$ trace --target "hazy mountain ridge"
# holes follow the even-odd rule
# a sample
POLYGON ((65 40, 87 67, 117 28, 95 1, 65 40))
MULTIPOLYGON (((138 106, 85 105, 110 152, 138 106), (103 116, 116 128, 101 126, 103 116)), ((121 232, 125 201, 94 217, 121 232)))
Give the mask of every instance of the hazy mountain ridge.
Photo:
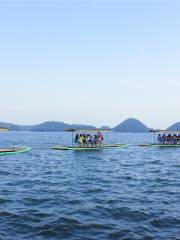
POLYGON ((140 121, 136 119, 132 118, 129 118, 127 119, 121 123, 116 126, 113 130, 117 132, 149 132, 149 128, 144 124, 140 121))
POLYGON ((60 131, 64 131, 65 129, 69 129, 73 128, 78 129, 87 129, 89 130, 96 129, 96 127, 90 125, 80 124, 69 124, 62 122, 52 121, 49 121, 45 122, 41 124, 37 125, 33 127, 32 127, 31 131, 49 131, 53 132, 60 131))
POLYGON ((32 126, 28 125, 21 125, 12 123, 0 122, 0 127, 7 128, 13 131, 30 131, 32 128, 32 126))
POLYGON ((171 126, 166 129, 168 130, 180 130, 180 122, 177 122, 171 125, 171 126))
MULTIPOLYGON (((24 125, 9 123, 4 122, 0 122, 0 127, 8 128, 9 130, 16 131, 28 131, 41 132, 39 131, 46 132, 57 132, 64 131, 64 130, 69 128, 80 129, 89 129, 87 130, 97 129, 96 127, 92 125, 80 124, 70 124, 62 122, 56 121, 47 121, 42 123, 34 125, 24 125)), ((111 128, 107 126, 103 126, 99 129, 105 129, 112 130, 116 132, 149 132, 150 129, 153 129, 148 127, 143 123, 137 119, 133 118, 129 118, 112 128, 111 128)), ((180 122, 176 122, 166 129, 169 130, 180 130, 180 122)))

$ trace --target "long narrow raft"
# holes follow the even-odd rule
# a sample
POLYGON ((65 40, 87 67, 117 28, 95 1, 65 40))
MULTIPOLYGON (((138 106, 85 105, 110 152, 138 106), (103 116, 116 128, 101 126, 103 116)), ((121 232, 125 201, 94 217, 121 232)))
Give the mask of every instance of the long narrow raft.
POLYGON ((0 155, 16 154, 20 153, 24 153, 29 151, 32 149, 29 147, 23 147, 19 148, 15 147, 16 148, 12 148, 0 149, 0 155))
POLYGON ((141 144, 138 146, 143 147, 180 147, 180 144, 141 144))
POLYGON ((89 150, 100 150, 110 148, 123 148, 128 147, 128 144, 108 144, 110 145, 105 145, 97 147, 77 147, 61 146, 57 146, 52 148, 52 149, 57 150, 72 150, 76 151, 89 150))

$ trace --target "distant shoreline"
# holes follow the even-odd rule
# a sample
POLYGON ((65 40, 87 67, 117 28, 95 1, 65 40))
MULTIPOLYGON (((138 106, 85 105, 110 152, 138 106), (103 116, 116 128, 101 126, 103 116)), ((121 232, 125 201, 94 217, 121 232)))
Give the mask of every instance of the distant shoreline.
MULTIPOLYGON (((111 130, 115 132, 139 133, 144 132, 148 132, 154 128, 152 128, 147 126, 139 120, 134 118, 128 118, 116 126, 112 128, 105 126, 98 128, 92 125, 80 124, 70 124, 62 122, 54 121, 47 121, 40 124, 34 125, 20 125, 11 123, 1 122, 0 123, 0 128, 7 128, 12 131, 21 131, 42 132, 62 132, 69 128, 76 129, 86 129, 90 130, 97 129, 106 129, 111 130)), ((180 130, 180 122, 176 122, 166 129, 168 130, 180 130)))

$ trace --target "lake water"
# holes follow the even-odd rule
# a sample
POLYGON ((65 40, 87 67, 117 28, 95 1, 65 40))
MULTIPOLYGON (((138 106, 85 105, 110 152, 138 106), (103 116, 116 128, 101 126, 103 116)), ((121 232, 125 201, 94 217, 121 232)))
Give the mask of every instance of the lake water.
POLYGON ((10 240, 33 239, 93 240, 109 239, 116 240, 122 239, 126 240, 137 239, 149 240, 154 239, 180 239, 180 148, 148 148, 138 147, 136 143, 152 141, 154 137, 150 134, 125 134, 111 133, 108 137, 111 142, 131 143, 133 145, 123 149, 109 149, 98 151, 79 152, 63 151, 55 151, 48 148, 58 144, 71 144, 70 133, 42 133, 20 132, 7 132, 0 134, 1 147, 14 145, 35 147, 32 151, 23 154, 0 156, 0 239, 10 240))

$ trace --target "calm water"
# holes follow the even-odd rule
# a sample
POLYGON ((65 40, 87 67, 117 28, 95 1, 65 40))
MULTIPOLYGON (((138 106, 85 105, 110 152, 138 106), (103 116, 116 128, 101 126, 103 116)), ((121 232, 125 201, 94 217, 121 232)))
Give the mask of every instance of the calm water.
POLYGON ((86 152, 54 151, 47 148, 60 143, 67 144, 71 142, 68 134, 60 133, 39 133, 17 132, 0 133, 1 146, 20 145, 35 147, 32 151, 24 154, 7 156, 0 156, 0 239, 10 240, 19 239, 46 239, 99 240, 110 239, 114 240, 123 239, 142 239, 146 240, 155 239, 180 239, 180 148, 168 148, 164 149, 152 148, 141 148, 134 145, 139 142, 151 141, 153 137, 149 134, 110 134, 109 139, 113 142, 123 142, 133 144, 128 148, 86 152))

